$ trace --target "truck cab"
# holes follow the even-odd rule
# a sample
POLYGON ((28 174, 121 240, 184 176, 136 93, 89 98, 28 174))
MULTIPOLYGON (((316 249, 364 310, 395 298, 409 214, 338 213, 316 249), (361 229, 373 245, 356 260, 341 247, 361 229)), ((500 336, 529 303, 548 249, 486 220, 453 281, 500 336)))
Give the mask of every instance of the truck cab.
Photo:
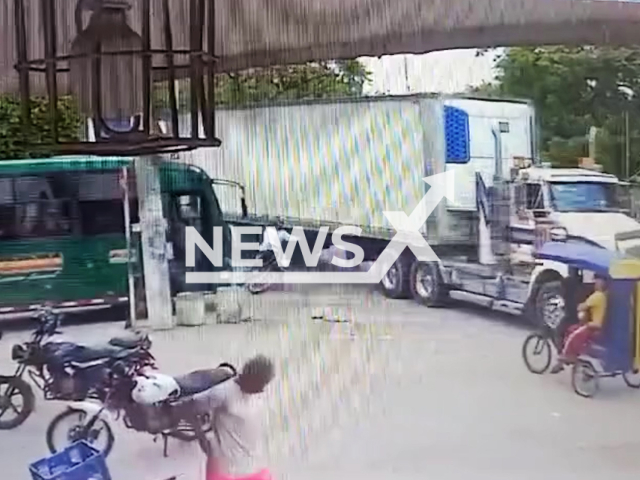
POLYGON ((510 221, 511 230, 520 233, 534 231, 542 235, 542 241, 551 234, 557 237, 564 237, 573 241, 586 243, 612 250, 618 249, 615 239, 616 234, 640 228, 640 224, 630 217, 622 199, 620 182, 616 176, 582 168, 551 168, 542 166, 519 169, 512 183, 514 196, 514 213, 510 221))
MULTIPOLYGON (((536 261, 533 257, 535 251, 544 241, 557 240, 580 244, 586 244, 610 250, 620 250, 632 255, 640 253, 640 235, 628 235, 640 229, 640 224, 628 214, 628 206, 625 201, 625 186, 613 175, 586 168, 555 168, 537 166, 517 170, 512 182, 513 202, 512 214, 509 221, 510 263, 530 277, 526 303, 539 322, 556 329, 565 316, 562 284, 569 274, 566 265, 549 261, 536 261), (620 241, 621 236, 626 237, 624 241, 620 241)), ((590 278, 584 278, 589 284, 590 278)))
MULTIPOLYGON (((590 245, 609 250, 618 250, 634 256, 640 255, 640 224, 628 214, 624 184, 615 176, 598 171, 597 165, 586 168, 554 168, 544 165, 533 165, 527 159, 517 158, 510 162, 513 169, 500 178, 495 176, 492 187, 486 187, 480 175, 477 175, 476 194, 480 200, 477 217, 478 233, 478 255, 475 259, 454 260, 441 257, 440 265, 415 265, 410 283, 414 298, 429 306, 443 303, 448 298, 455 298, 514 313, 524 313, 538 324, 557 329, 564 323, 566 308, 564 285, 569 273, 566 265, 548 260, 540 261, 535 258, 535 251, 544 243, 551 240, 590 245), (430 288, 422 288, 426 283, 430 288)), ((590 275, 587 271, 583 283, 590 284, 590 275)))

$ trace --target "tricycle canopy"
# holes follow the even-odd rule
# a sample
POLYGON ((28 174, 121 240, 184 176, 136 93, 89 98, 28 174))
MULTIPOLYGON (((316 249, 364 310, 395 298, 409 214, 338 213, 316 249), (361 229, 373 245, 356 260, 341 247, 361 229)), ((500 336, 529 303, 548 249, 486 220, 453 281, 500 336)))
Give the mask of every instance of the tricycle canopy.
POLYGON ((640 280, 640 259, 625 257, 623 254, 593 245, 574 242, 546 242, 534 255, 539 259, 559 262, 578 269, 592 271, 597 274, 605 275, 613 279, 624 280, 640 280))

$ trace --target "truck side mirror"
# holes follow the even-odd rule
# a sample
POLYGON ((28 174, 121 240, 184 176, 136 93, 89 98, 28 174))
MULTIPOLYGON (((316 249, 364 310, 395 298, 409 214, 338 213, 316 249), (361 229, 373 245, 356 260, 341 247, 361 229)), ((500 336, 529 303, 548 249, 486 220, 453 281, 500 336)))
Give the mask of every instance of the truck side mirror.
POLYGON ((243 219, 248 217, 248 209, 245 197, 244 198, 244 194, 241 198, 241 209, 243 219))
POLYGON ((622 184, 618 184, 616 190, 617 205, 623 213, 629 213, 632 211, 633 201, 633 192, 635 185, 626 183, 622 184))

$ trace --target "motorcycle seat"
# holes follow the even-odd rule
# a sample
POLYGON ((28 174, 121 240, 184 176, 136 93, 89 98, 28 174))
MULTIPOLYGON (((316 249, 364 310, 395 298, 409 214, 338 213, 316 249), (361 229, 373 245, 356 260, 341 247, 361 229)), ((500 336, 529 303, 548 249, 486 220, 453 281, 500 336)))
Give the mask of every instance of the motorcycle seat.
POLYGON ((194 371, 178 377, 174 377, 180 388, 180 397, 185 397, 194 395, 205 391, 234 377, 236 373, 226 366, 222 366, 215 369, 200 370, 194 371))
POLYGON ((89 362, 104 359, 116 360, 125 358, 132 353, 132 349, 127 349, 110 345, 96 346, 93 347, 78 345, 77 348, 65 355, 65 360, 72 362, 89 362))
POLYGON ((131 332, 116 336, 110 339, 108 343, 112 346, 122 348, 128 349, 137 347, 141 345, 145 340, 146 336, 142 333, 138 332, 131 332))

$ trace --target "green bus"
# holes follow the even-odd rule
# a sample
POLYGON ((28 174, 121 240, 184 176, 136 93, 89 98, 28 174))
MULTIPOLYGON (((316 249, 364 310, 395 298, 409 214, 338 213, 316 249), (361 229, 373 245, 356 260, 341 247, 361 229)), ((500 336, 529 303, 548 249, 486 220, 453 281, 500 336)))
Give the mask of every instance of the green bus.
MULTIPOLYGON (((135 226, 139 222, 133 159, 120 158, 67 157, 59 158, 0 161, 0 314, 12 315, 27 312, 46 302, 68 310, 103 308, 127 304, 129 290, 128 275, 132 270, 140 282, 142 275, 139 235, 132 232, 128 249, 125 221, 125 198, 128 198, 131 225, 135 226)), ((168 241, 172 244, 173 256, 169 261, 173 294, 189 289, 214 290, 213 285, 185 285, 184 280, 184 253, 179 246, 184 243, 184 225, 196 226, 203 238, 211 245, 214 227, 218 226, 224 229, 223 239, 225 247, 230 245, 230 230, 223 216, 212 184, 216 183, 197 167, 176 162, 166 161, 161 164, 160 173, 164 215, 168 222, 168 241)), ((216 268, 201 254, 196 260, 196 270, 209 271, 216 268)))

